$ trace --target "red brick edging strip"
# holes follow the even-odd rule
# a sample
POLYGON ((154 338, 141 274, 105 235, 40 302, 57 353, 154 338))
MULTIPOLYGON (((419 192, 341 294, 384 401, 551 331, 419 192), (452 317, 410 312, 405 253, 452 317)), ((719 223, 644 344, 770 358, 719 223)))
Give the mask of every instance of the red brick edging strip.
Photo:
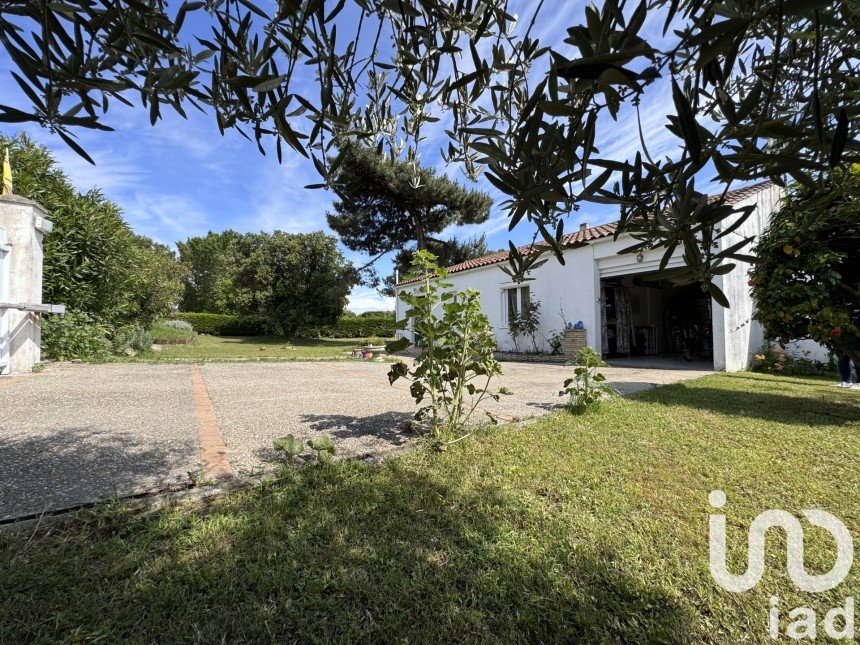
POLYGON ((232 477, 233 473, 221 433, 217 425, 210 398, 199 365, 193 364, 191 368, 192 386, 203 470, 204 479, 222 479, 232 477))

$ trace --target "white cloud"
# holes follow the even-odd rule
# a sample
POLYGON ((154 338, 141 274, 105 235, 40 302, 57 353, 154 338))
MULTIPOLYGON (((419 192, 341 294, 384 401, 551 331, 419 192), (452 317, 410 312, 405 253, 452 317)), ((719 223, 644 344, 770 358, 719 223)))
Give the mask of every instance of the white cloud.
POLYGON ((205 209, 194 200, 183 195, 167 194, 154 192, 148 193, 136 192, 123 201, 122 205, 125 219, 136 233, 148 236, 172 247, 176 241, 190 236, 204 234, 211 226, 210 218, 205 209))
POLYGON ((61 147, 52 141, 50 146, 52 153, 60 167, 79 191, 84 192, 96 187, 109 197, 120 192, 141 187, 146 182, 150 172, 140 166, 136 155, 127 151, 117 151, 112 147, 89 147, 88 152, 97 164, 93 166, 68 147, 61 147))
POLYGON ((269 164, 261 164, 261 171, 245 191, 249 198, 248 211, 254 229, 267 231, 280 230, 293 233, 309 232, 327 229, 325 213, 331 206, 331 197, 326 191, 304 189, 306 185, 319 182, 319 178, 316 174, 311 162, 294 153, 285 157, 284 163, 279 165, 273 158, 269 164))
POLYGON ((356 287, 350 294, 347 308, 351 311, 358 313, 377 310, 394 310, 396 300, 392 297, 383 296, 373 289, 365 287, 356 287))

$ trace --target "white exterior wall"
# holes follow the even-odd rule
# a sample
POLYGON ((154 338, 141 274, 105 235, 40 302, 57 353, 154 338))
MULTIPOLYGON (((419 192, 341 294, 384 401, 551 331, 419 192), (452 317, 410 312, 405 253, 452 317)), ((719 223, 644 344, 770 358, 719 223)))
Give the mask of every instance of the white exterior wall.
MULTIPOLYGON (((480 292, 482 308, 496 331, 496 340, 502 350, 514 350, 513 343, 507 330, 505 289, 528 284, 531 297, 540 301, 541 323, 538 338, 546 352, 550 349, 546 338, 565 327, 560 312, 564 312, 564 320, 573 324, 579 321, 584 323, 588 345, 599 351, 601 346, 600 281, 602 277, 654 271, 658 269, 664 250, 644 251, 642 263, 638 262, 635 254, 618 255, 620 251, 636 242, 628 236, 621 236, 617 241, 610 237, 598 239, 584 246, 564 251, 565 265, 561 265, 552 254, 546 254, 547 262, 529 274, 534 279, 517 286, 500 268, 503 264, 497 264, 452 274, 447 279, 457 291, 473 288, 480 292)), ((405 318, 406 305, 398 298, 396 302, 397 320, 405 318)), ((683 266, 680 251, 675 253, 667 268, 683 266)), ((520 349, 529 349, 531 340, 519 340, 520 349)), ((416 285, 405 285, 398 288, 398 292, 416 285)), ((407 331, 404 336, 412 337, 407 331)))
MULTIPOLYGON (((748 284, 750 263, 735 261, 736 268, 725 276, 718 276, 713 282, 722 289, 731 306, 727 309, 713 303, 714 353, 714 365, 716 370, 735 371, 746 369, 750 366, 753 356, 764 344, 764 331, 762 326, 752 319, 753 305, 748 284)), ((737 207, 752 205, 757 207, 743 225, 718 241, 722 250, 750 236, 758 237, 768 226, 771 214, 779 207, 779 201, 785 192, 775 184, 736 204, 737 207)), ((748 254, 754 242, 737 252, 748 254)), ((723 225, 728 228, 729 223, 723 225)))
POLYGON ((806 339, 792 342, 786 345, 786 351, 790 354, 797 357, 827 363, 830 357, 830 352, 826 347, 810 339, 806 339))
MULTIPOLYGON (((624 234, 617 241, 610 237, 596 240, 585 246, 564 251, 564 267, 550 254, 546 254, 548 261, 530 274, 529 286, 532 297, 540 301, 541 324, 539 336, 545 350, 549 349, 546 340, 552 332, 563 328, 560 310, 568 323, 584 322, 589 345, 600 352, 601 314, 599 299, 601 278, 657 271, 664 252, 663 248, 644 252, 640 263, 635 254, 618 254, 636 242, 624 234)), ((749 263, 735 262, 736 267, 730 274, 716 277, 715 282, 723 291, 732 305, 727 310, 712 301, 714 367, 718 370, 735 371, 749 368, 753 356, 763 345, 764 335, 762 326, 752 319, 753 305, 747 286, 749 263)), ((480 291, 482 308, 496 331, 496 339, 501 349, 512 350, 513 344, 507 329, 504 289, 516 286, 500 268, 500 263, 452 274, 447 279, 457 291, 472 288, 480 291)), ((757 208, 740 228, 718 241, 722 250, 748 236, 757 236, 766 228, 771 213, 778 207, 783 190, 773 185, 736 204, 740 206, 754 204, 757 208)), ((666 268, 683 267, 682 250, 677 249, 666 268)), ((826 349, 806 343, 802 348, 824 357, 817 360, 826 360, 826 349)), ((397 320, 403 320, 406 308, 399 297, 396 302, 397 320)), ((405 285, 398 288, 398 292, 416 285, 405 285)), ((738 252, 748 253, 748 248, 738 252)))
MULTIPOLYGON (((547 339, 553 332, 564 329, 560 311, 564 312, 565 319, 573 324, 582 319, 586 327, 589 346, 599 342, 599 317, 596 329, 594 325, 594 312, 599 310, 597 304, 599 285, 594 279, 592 246, 565 251, 566 264, 562 266, 553 256, 547 256, 549 261, 529 274, 534 279, 518 285, 512 282, 507 274, 499 268, 505 264, 495 264, 450 275, 446 280, 453 285, 452 289, 458 291, 472 288, 479 291, 482 308, 496 332, 496 340, 502 350, 513 350, 514 346, 507 329, 505 289, 528 285, 532 299, 537 299, 540 303, 541 324, 537 338, 543 350, 549 351, 547 339)), ((398 298, 396 302, 396 313, 398 321, 405 318, 406 305, 398 298)), ((520 350, 531 348, 531 339, 519 339, 520 350)), ((398 293, 417 285, 405 285, 397 288, 398 293)), ((404 332, 400 334, 411 338, 411 334, 404 332)))
MULTIPOLYGON (((14 195, 0 197, 0 228, 5 229, 6 244, 9 250, 3 254, 5 281, 5 297, 10 303, 42 304, 43 230, 50 230, 51 224, 45 217, 47 213, 41 206, 29 200, 14 195)), ((3 319, 0 332, 8 332, 8 349, 9 363, 3 368, 3 373, 25 373, 31 371, 34 364, 40 362, 41 344, 41 319, 38 313, 10 309, 0 310, 3 319)))

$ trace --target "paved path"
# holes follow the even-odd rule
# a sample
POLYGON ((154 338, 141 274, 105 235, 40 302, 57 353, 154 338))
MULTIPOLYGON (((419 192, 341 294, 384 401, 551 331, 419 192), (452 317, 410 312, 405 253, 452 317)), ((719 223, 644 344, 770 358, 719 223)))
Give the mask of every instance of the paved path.
MULTIPOLYGON (((189 474, 202 466, 207 477, 254 473, 273 467, 272 440, 290 432, 305 439, 324 434, 333 438, 339 456, 385 455, 404 446, 412 436, 403 429, 415 410, 406 381, 388 385, 386 363, 332 362, 294 363, 212 363, 199 366, 158 364, 52 365, 42 373, 17 377, 0 377, 0 519, 186 483, 189 474)), ((505 363, 501 384, 515 393, 484 406, 504 420, 523 419, 546 413, 560 402, 557 392, 572 369, 558 365, 505 363)), ((610 383, 624 394, 703 375, 706 371, 604 368, 610 383)))

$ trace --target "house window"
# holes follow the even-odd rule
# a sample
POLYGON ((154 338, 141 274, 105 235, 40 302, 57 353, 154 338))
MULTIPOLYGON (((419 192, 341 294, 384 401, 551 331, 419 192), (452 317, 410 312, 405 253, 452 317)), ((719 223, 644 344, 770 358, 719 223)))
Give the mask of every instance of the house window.
POLYGON ((505 311, 506 323, 510 323, 511 320, 522 311, 529 301, 530 297, 530 286, 517 287, 505 289, 505 311))

